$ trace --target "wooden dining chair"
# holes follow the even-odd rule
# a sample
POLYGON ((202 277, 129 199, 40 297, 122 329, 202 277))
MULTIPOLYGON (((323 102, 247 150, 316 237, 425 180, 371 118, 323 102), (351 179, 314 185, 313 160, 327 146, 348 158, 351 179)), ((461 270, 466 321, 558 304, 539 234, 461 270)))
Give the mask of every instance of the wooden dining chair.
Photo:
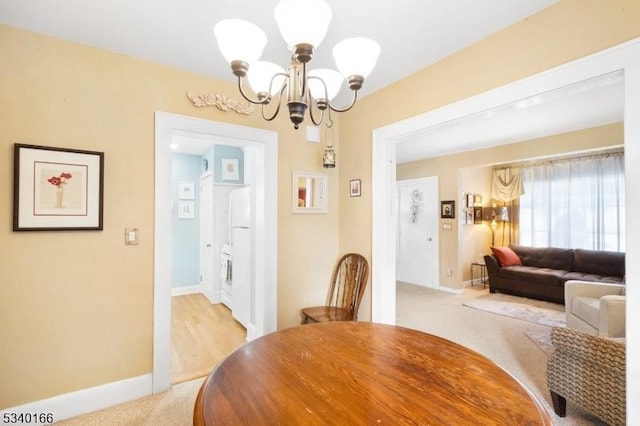
POLYGON ((341 257, 335 266, 330 283, 325 306, 307 307, 302 309, 301 313, 303 318, 301 323, 335 321, 356 321, 359 307, 362 298, 367 284, 369 267, 366 258, 359 254, 353 253, 349 253, 341 257))

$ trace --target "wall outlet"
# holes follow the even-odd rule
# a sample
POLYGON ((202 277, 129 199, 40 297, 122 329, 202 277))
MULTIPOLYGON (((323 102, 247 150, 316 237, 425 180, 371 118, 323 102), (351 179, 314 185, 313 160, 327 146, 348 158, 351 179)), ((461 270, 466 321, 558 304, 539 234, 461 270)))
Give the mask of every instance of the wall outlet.
POLYGON ((451 267, 447 267, 446 272, 446 276, 448 277, 452 277, 453 273, 452 269, 451 267))

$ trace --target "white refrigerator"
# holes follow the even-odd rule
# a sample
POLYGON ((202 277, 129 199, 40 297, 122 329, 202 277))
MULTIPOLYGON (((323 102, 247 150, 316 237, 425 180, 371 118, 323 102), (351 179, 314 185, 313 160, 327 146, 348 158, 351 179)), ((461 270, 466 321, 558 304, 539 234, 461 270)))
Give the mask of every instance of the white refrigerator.
POLYGON ((252 253, 251 240, 251 229, 250 225, 251 211, 250 187, 246 186, 231 191, 229 199, 229 240, 231 247, 231 308, 233 317, 246 328, 250 324, 251 308, 251 257, 252 253))

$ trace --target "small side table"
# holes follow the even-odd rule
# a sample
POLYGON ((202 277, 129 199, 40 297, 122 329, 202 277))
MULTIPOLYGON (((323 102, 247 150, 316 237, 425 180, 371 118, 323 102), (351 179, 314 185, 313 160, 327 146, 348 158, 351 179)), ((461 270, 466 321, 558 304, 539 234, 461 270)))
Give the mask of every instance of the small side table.
POLYGON ((479 278, 480 282, 483 286, 483 290, 485 288, 488 280, 486 268, 486 264, 481 262, 472 262, 470 267, 471 275, 471 286, 473 286, 476 280, 475 276, 479 271, 479 278))

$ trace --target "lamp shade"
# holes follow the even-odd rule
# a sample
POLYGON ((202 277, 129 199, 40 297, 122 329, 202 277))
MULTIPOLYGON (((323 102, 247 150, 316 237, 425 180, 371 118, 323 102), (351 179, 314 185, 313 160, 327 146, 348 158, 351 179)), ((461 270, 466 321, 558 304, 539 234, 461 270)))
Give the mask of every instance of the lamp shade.
POLYGON ((493 221, 493 220, 497 221, 508 222, 509 220, 509 213, 508 209, 505 205, 504 207, 487 207, 483 208, 483 219, 486 221, 493 221))
POLYGON ((380 46, 374 41, 370 39, 361 37, 356 37, 343 40, 336 45, 333 50, 334 59, 341 74, 347 78, 351 76, 356 75, 366 78, 373 69, 377 61, 380 51, 380 46))
POLYGON ((273 63, 264 61, 258 61, 251 64, 247 76, 249 84, 256 94, 257 93, 264 92, 273 95, 277 93, 285 82, 286 77, 282 75, 275 76, 279 73, 285 73, 283 68, 273 63), (273 77, 273 85, 271 83, 273 77))
POLYGON ((314 99, 326 99, 330 101, 336 96, 340 89, 345 78, 337 71, 329 69, 316 69, 309 72, 309 77, 317 77, 324 81, 326 88, 326 97, 325 94, 325 87, 320 81, 315 78, 310 78, 308 82, 311 95, 314 99))
POLYGON ((257 26, 247 21, 235 19, 227 19, 217 23, 214 28, 214 33, 222 54, 229 63, 235 60, 241 60, 245 62, 250 63, 257 61, 261 54, 266 44, 267 40, 265 33, 257 26))
POLYGON ((275 6, 274 15, 282 36, 290 49, 301 43, 307 43, 317 48, 325 37, 327 29, 332 17, 332 10, 324 0, 282 0, 275 6))

